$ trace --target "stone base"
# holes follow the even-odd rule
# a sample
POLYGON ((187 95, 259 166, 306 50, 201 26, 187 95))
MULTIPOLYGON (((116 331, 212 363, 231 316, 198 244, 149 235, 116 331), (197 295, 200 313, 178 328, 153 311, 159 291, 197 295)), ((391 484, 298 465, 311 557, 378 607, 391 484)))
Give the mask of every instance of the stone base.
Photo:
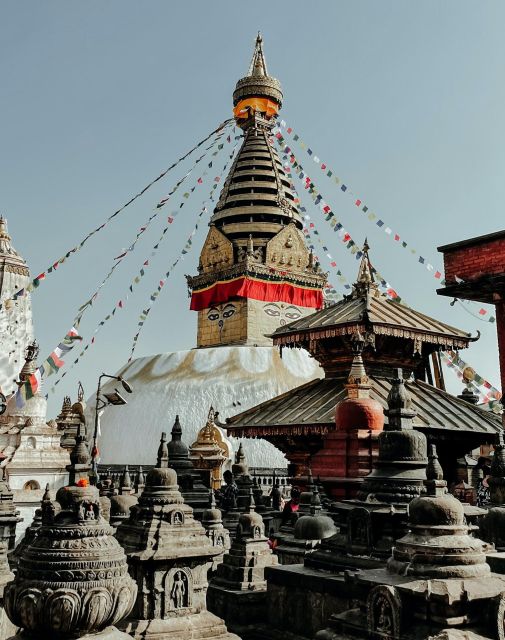
MULTIPOLYGON (((308 568, 302 565, 289 565, 266 569, 266 576, 268 584, 267 598, 268 606, 268 622, 271 629, 294 634, 312 640, 316 632, 324 628, 328 623, 331 614, 341 612, 349 608, 349 588, 345 583, 343 575, 327 573, 308 568)), ((264 637, 275 638, 275 632, 264 637)))
POLYGON ((252 627, 265 621, 267 613, 267 590, 249 591, 238 591, 226 588, 219 585, 215 585, 210 583, 207 593, 207 606, 209 610, 224 620, 230 629, 242 636, 245 628, 252 627))
MULTIPOLYGON (((83 636, 78 635, 74 636, 80 640, 131 640, 131 636, 118 630, 116 627, 109 627, 100 632, 88 634, 83 636)), ((48 635, 46 636, 42 635, 38 632, 34 632, 33 634, 29 634, 24 631, 22 631, 16 635, 8 639, 11 640, 54 640, 54 635, 48 635)))
POLYGON ((205 611, 200 613, 166 619, 142 620, 125 620, 119 626, 128 634, 128 638, 132 637, 138 640, 194 640, 198 639, 227 640, 241 640, 238 636, 229 632, 223 620, 209 612, 205 611))

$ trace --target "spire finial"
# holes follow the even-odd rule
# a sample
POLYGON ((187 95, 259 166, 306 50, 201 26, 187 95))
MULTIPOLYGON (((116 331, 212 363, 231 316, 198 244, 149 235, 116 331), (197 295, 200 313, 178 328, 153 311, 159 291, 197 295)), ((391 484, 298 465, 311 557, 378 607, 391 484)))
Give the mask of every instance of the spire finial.
POLYGON ((168 468, 168 449, 166 441, 166 433, 162 432, 160 440, 160 444, 158 449, 157 462, 157 468, 168 468))
POLYGON ((268 72, 262 46, 263 40, 260 31, 256 38, 255 45, 253 55, 249 68, 248 72, 248 76, 268 76, 268 72))
POLYGON ((249 491, 249 501, 250 499, 249 508, 249 513, 251 513, 255 512, 256 503, 255 502, 252 485, 251 484, 249 491))
POLYGON ((352 296, 355 298, 359 297, 363 297, 372 290, 377 291, 378 287, 373 274, 373 270, 369 256, 369 250, 370 248, 366 237, 362 249, 362 255, 356 281, 353 286, 352 296))
POLYGON ((182 427, 180 423, 179 416, 178 414, 177 414, 171 431, 172 441, 177 440, 181 440, 182 436, 182 427))

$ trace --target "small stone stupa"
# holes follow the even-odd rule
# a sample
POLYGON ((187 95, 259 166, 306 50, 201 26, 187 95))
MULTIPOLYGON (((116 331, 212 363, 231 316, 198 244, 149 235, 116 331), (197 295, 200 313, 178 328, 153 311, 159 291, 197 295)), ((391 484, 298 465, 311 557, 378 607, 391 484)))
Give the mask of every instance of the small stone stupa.
POLYGON ((129 518, 131 507, 137 503, 138 499, 136 495, 134 495, 135 490, 132 484, 131 478, 128 467, 126 465, 121 478, 121 485, 119 490, 119 494, 110 497, 110 523, 113 527, 117 527, 129 518))
POLYGON ((165 434, 162 434, 156 466, 147 473, 145 487, 137 505, 132 507, 129 519, 120 526, 116 535, 127 554, 130 571, 138 586, 138 596, 132 613, 122 626, 127 633, 139 640, 158 640, 171 638, 181 640, 200 638, 220 640, 240 640, 228 632, 223 621, 208 611, 206 607, 207 571, 214 557, 222 553, 208 538, 202 525, 194 519, 191 507, 185 504, 177 485, 176 472, 168 467, 168 454, 165 434))
POLYGON ((89 454, 85 443, 77 439, 69 467, 70 478, 77 483, 58 489, 55 502, 51 500, 48 487, 44 495, 41 506, 42 523, 31 543, 25 545, 18 558, 16 578, 5 587, 5 609, 11 621, 23 630, 11 640, 74 640, 78 638, 98 640, 126 640, 130 637, 119 631, 113 626, 131 611, 136 595, 136 585, 129 575, 125 554, 113 536, 113 530, 102 517, 98 489, 89 485, 89 479, 84 476, 84 467, 89 466, 89 454))
POLYGON ((310 513, 300 516, 297 520, 292 534, 286 534, 277 536, 278 543, 275 549, 275 552, 281 565, 303 563, 305 556, 314 551, 321 541, 337 533, 337 529, 331 517, 322 513, 322 508, 317 485, 313 485, 310 513))
POLYGON ((254 497, 250 489, 248 512, 240 515, 235 538, 228 553, 224 556, 222 564, 218 567, 216 577, 210 582, 207 601, 209 609, 224 619, 230 628, 240 634, 247 627, 264 621, 267 613, 267 585, 265 575, 265 568, 277 565, 277 558, 272 553, 265 535, 265 529, 262 517, 255 512, 254 497))
POLYGON ((359 638, 424 639, 444 632, 447 638, 482 638, 482 628, 489 625, 494 628, 491 635, 500 639, 505 638, 505 576, 492 573, 485 557, 486 544, 470 535, 462 503, 448 493, 434 445, 431 445, 427 470, 426 493, 414 499, 409 505, 409 532, 396 542, 386 568, 345 573, 349 601, 358 600, 361 606, 332 616, 329 628, 316 634, 317 640, 338 640, 350 634, 359 638), (495 598, 494 607, 488 607, 495 598))
POLYGON ((65 396, 60 413, 56 419, 58 430, 62 432, 61 441, 61 446, 65 449, 72 450, 75 444, 75 441, 80 424, 85 425, 86 422, 85 417, 86 404, 84 401, 84 390, 81 383, 79 382, 77 400, 73 405, 69 396, 65 396))
POLYGON ((215 573, 218 566, 222 563, 224 554, 230 549, 231 543, 229 531, 224 526, 222 520, 222 514, 220 509, 216 505, 214 491, 211 495, 209 508, 205 509, 202 515, 202 524, 212 545, 222 551, 222 553, 214 557, 208 573, 210 579, 215 573))
POLYGON ((176 471, 178 484, 185 503, 191 507, 195 518, 201 520, 203 511, 208 507, 209 497, 209 489, 203 484, 201 475, 195 469, 193 463, 189 457, 189 448, 182 440, 182 428, 177 414, 171 433, 171 439, 167 446, 168 447, 169 467, 176 471))

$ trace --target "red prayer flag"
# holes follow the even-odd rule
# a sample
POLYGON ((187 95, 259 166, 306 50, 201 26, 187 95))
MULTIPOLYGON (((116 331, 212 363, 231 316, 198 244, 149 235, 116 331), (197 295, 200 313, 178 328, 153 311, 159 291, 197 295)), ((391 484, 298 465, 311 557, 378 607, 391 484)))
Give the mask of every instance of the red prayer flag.
POLYGON ((400 236, 397 234, 395 234, 394 238, 397 242, 398 241, 400 240, 400 236))
POLYGON ((359 199, 355 201, 355 205, 358 206, 362 205, 361 204, 361 199, 360 201, 359 199))
POLYGON ((323 163, 322 162, 321 167, 322 170, 326 169, 326 165, 323 163))
POLYGON ((482 307, 479 311, 480 316, 481 315, 485 315, 487 314, 487 310, 486 310, 483 308, 482 307))
POLYGON ((287 129, 287 133, 290 134, 291 134, 292 130, 292 128, 290 127, 288 128, 287 129))
POLYGON ((441 272, 437 271, 436 271, 434 275, 435 278, 440 279, 441 275, 441 272))

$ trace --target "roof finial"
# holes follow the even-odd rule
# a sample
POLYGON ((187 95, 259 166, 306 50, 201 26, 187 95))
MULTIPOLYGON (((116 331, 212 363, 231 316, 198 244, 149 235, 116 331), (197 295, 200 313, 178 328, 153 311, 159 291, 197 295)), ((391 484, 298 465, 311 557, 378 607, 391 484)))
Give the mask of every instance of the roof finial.
POLYGON ((168 449, 166 439, 166 433, 162 431, 157 457, 157 468, 168 468, 168 449))
POLYGON ((373 274, 373 270, 369 256, 369 246, 366 237, 365 239, 362 251, 362 256, 358 272, 357 279, 353 286, 353 290, 352 297, 363 297, 372 290, 379 290, 373 274))
POLYGON ((255 46, 252 59, 249 68, 248 72, 248 76, 268 76, 268 72, 266 63, 262 47, 263 40, 260 32, 258 30, 258 34, 255 42, 255 46))

